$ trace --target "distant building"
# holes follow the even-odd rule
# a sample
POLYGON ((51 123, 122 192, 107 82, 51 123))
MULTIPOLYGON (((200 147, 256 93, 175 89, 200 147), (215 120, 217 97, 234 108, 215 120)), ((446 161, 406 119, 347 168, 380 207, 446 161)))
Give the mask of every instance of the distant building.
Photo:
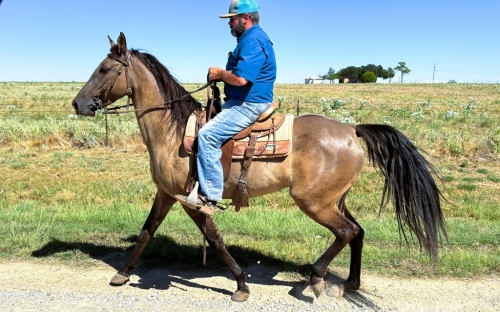
POLYGON ((305 84, 328 84, 339 83, 339 81, 338 79, 332 80, 325 79, 320 77, 310 77, 305 79, 305 84))
POLYGON ((312 77, 312 76, 310 77, 305 79, 305 84, 320 84, 325 83, 325 79, 320 77, 312 77))

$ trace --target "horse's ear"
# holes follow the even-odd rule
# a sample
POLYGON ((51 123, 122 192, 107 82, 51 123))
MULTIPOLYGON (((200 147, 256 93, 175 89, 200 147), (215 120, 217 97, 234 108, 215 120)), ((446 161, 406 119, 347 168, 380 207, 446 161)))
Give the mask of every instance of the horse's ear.
POLYGON ((111 47, 115 46, 116 44, 109 36, 108 34, 108 36, 109 42, 111 47))
POLYGON ((121 32, 120 31, 120 35, 118 39, 118 52, 119 54, 123 54, 127 51, 127 47, 125 35, 121 32))

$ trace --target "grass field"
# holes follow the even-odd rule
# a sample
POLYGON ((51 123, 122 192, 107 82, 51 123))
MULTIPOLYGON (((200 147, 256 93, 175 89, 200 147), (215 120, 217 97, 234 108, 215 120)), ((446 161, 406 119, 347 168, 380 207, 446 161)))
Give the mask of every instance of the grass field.
MULTIPOLYGON (((75 116, 70 103, 83 83, 19 83, 1 82, 0 87, 0 167, 2 180, 0 186, 0 257, 30 259, 34 257, 53 260, 89 262, 111 252, 130 249, 148 213, 154 194, 154 188, 150 178, 148 157, 133 115, 108 116, 109 132, 106 138, 105 117, 85 118, 75 116)), ((334 85, 276 85, 275 95, 282 111, 295 114, 315 113, 325 115, 346 123, 382 123, 394 125, 428 153, 428 157, 442 173, 443 180, 439 185, 450 204, 443 204, 451 243, 442 246, 439 265, 434 268, 412 243, 409 248, 400 242, 393 210, 389 207, 379 215, 378 207, 383 186, 382 176, 367 164, 361 178, 349 195, 347 205, 366 231, 363 261, 365 269, 385 274, 410 275, 470 276, 500 273, 500 96, 500 86, 492 84, 338 84, 334 85)), ((331 234, 301 213, 284 191, 253 199, 252 207, 241 212, 227 211, 215 217, 230 252, 243 264, 262 261, 294 267, 314 262, 333 240, 331 234)), ((196 262, 201 258, 201 235, 185 214, 176 205, 144 253, 143 261, 196 262)), ((346 249, 331 265, 348 267, 349 253, 346 249)), ((195 90, 200 84, 184 85, 189 90, 195 90)), ((208 258, 220 264, 212 253, 208 258)), ((199 99, 204 100, 205 92, 199 92, 199 99)))

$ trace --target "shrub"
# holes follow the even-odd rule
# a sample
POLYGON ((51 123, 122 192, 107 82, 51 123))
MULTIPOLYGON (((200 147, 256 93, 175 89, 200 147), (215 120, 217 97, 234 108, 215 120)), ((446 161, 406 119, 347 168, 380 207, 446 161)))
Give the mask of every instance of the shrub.
POLYGON ((377 81, 377 77, 376 76, 373 72, 369 71, 366 71, 361 77, 361 81, 364 83, 375 83, 377 81))

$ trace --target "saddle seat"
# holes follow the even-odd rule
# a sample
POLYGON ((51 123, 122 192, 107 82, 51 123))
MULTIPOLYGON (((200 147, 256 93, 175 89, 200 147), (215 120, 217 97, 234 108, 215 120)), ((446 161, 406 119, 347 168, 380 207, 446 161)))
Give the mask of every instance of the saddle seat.
POLYGON ((278 108, 279 104, 277 103, 272 103, 268 109, 262 113, 260 117, 257 120, 257 122, 262 122, 268 119, 275 111, 278 108))
POLYGON ((244 129, 237 134, 233 136, 232 140, 238 140, 243 139, 249 136, 251 132, 262 132, 261 136, 275 131, 280 128, 283 123, 285 119, 285 115, 282 113, 275 113, 275 110, 279 104, 273 103, 257 120, 255 123, 244 129))

